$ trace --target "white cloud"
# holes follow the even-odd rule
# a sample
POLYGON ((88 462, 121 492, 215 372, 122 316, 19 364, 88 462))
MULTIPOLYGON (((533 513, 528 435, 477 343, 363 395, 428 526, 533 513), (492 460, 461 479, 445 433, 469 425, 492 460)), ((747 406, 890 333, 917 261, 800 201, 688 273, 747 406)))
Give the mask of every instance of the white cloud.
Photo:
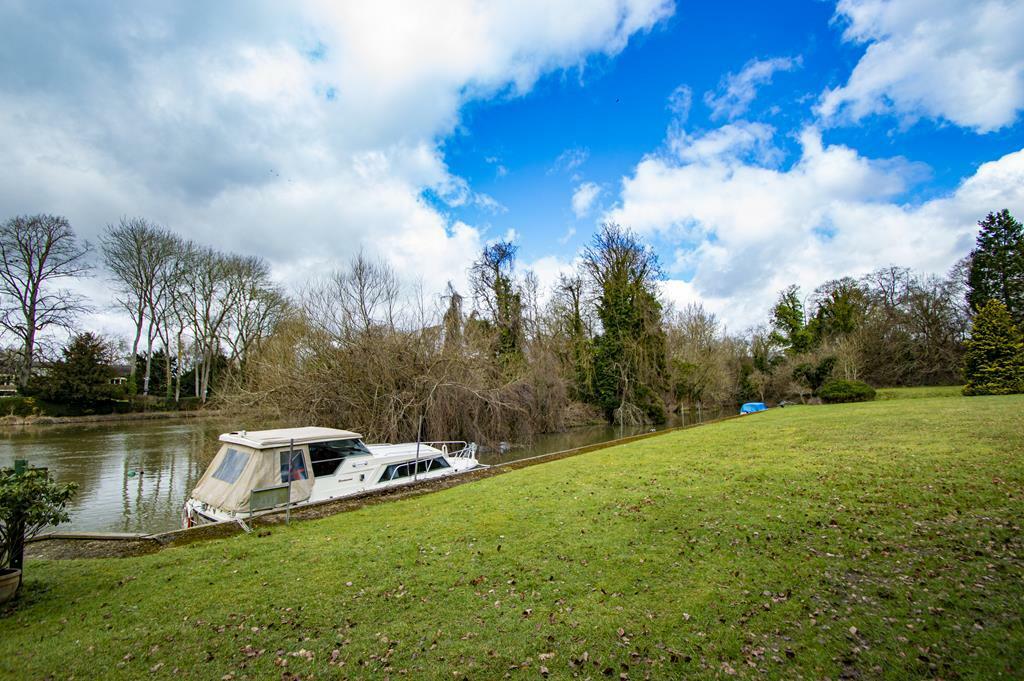
POLYGON ((575 176, 578 169, 586 162, 589 157, 589 149, 578 147, 574 147, 565 150, 557 157, 552 165, 548 170, 548 174, 559 172, 564 172, 570 174, 570 176, 575 176))
POLYGON ((817 109, 827 121, 856 122, 871 114, 895 113, 908 125, 922 116, 945 120, 984 133, 1013 124, 1024 105, 1024 28, 1024 3, 999 0, 905 0, 897 3, 880 0, 841 0, 836 11, 837 22, 846 24, 843 37, 846 41, 866 45, 866 50, 845 85, 824 91, 817 109))
POLYGON ((684 124, 689 115, 692 103, 692 89, 686 85, 679 85, 673 90, 668 99, 668 108, 673 114, 674 119, 678 125, 684 124))
POLYGON ((105 224, 125 215, 143 215, 194 239, 225 249, 267 256, 283 281, 298 281, 343 262, 359 247, 390 259, 402 273, 414 278, 426 264, 457 278, 484 240, 478 227, 458 222, 423 197, 426 190, 452 206, 471 204, 495 212, 503 207, 448 171, 442 141, 458 127, 460 107, 468 100, 526 93, 545 72, 583 66, 592 55, 617 55, 635 33, 648 30, 674 11, 668 0, 597 0, 585 4, 549 1, 476 3, 471 1, 344 3, 309 0, 289 7, 272 3, 220 4, 192 13, 170 5, 126 8, 99 0, 72 8, 23 3, 5 6, 0 24, 0 62, 7 66, 0 88, 0 142, 5 158, 0 167, 0 215, 45 211, 66 214, 80 234, 93 240, 105 224))
POLYGON ((780 57, 768 59, 751 59, 739 73, 731 73, 722 78, 717 91, 707 91, 704 96, 704 101, 712 110, 712 119, 724 118, 733 119, 745 113, 755 98, 759 87, 771 83, 773 76, 776 72, 793 70, 801 65, 801 58, 780 57))
POLYGON ((781 152, 773 145, 774 128, 765 124, 738 121, 701 134, 691 134, 674 126, 670 129, 667 141, 668 148, 681 160, 687 162, 706 161, 752 157, 765 164, 776 162, 781 159, 781 152))
POLYGON ((553 255, 544 256, 525 264, 523 269, 531 271, 536 275, 538 283, 538 291, 541 303, 545 303, 549 298, 555 285, 559 282, 561 275, 571 276, 577 272, 579 267, 578 259, 569 260, 553 255))
POLYGON ((819 132, 811 127, 801 134, 802 155, 789 169, 780 169, 735 156, 729 146, 710 143, 725 133, 720 130, 692 139, 681 157, 647 156, 623 182, 620 203, 605 218, 674 244, 678 253, 669 267, 674 279, 665 289, 683 303, 697 295, 735 329, 763 320, 778 289, 795 282, 808 291, 831 277, 856 276, 893 262, 927 272, 942 273, 971 249, 977 221, 990 211, 1005 207, 1016 213, 1024 213, 1024 149, 983 165, 950 194, 914 206, 896 201, 922 174, 921 166, 899 159, 869 159, 842 145, 823 145, 819 132), (699 154, 686 151, 701 147, 713 150, 699 154))
POLYGON ((601 192, 601 188, 596 183, 590 182, 586 182, 579 185, 573 193, 571 202, 573 211, 577 218, 582 218, 589 214, 597 198, 601 192))
POLYGON ((475 193, 473 196, 473 204, 483 210, 494 214, 507 212, 508 208, 489 195, 482 193, 475 193))

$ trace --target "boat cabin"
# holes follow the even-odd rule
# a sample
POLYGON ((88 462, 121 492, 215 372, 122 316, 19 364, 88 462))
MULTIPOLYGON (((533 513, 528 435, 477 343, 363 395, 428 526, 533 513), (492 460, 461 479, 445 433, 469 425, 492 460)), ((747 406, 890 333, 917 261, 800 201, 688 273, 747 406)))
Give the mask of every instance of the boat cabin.
POLYGON ((467 470, 477 465, 475 455, 476 447, 463 442, 386 444, 366 446, 358 432, 320 427, 302 427, 270 430, 229 432, 220 436, 220 448, 195 488, 187 505, 210 519, 220 519, 249 514, 289 502, 294 505, 347 496, 362 491, 404 483, 419 478, 431 478, 467 470), (448 445, 456 445, 462 447, 449 453, 448 445))

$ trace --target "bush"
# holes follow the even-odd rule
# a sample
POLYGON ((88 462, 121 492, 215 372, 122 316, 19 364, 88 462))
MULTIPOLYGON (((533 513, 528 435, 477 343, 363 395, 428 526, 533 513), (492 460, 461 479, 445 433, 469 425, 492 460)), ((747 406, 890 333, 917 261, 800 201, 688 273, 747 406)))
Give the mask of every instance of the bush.
POLYGON ((34 399, 29 397, 11 396, 0 397, 0 416, 6 416, 11 415, 21 417, 25 417, 33 415, 37 409, 34 399))
POLYGON ((23 469, 0 468, 0 568, 12 567, 22 569, 24 541, 36 536, 43 528, 65 522, 71 518, 65 508, 76 492, 78 485, 74 482, 63 484, 56 483, 46 468, 27 467, 23 469))
POLYGON ((998 395, 1024 392, 1024 338, 1014 324, 1006 306, 995 300, 989 300, 979 311, 974 320, 970 339, 966 343, 964 375, 967 381, 962 393, 967 396, 982 395, 998 395))
POLYGON ((831 380, 819 389, 818 396, 826 403, 836 403, 869 401, 874 399, 876 395, 875 389, 863 381, 840 380, 831 380))

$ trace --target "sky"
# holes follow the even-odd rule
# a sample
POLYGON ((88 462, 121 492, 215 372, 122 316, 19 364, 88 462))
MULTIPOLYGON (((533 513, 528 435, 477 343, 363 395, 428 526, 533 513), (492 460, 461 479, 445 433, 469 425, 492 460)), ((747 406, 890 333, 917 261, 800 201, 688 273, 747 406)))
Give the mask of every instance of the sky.
MULTIPOLYGON (((1024 3, 995 0, 866 0, 697 3, 678 0, 351 1, 122 3, 0 0, 0 217, 42 212, 66 215, 79 235, 92 241, 122 216, 143 216, 206 245, 268 259, 279 282, 290 290, 341 266, 359 250, 388 260, 407 281, 439 293, 449 280, 464 288, 467 266, 487 242, 510 237, 519 247, 519 270, 532 269, 546 287, 571 268, 601 222, 612 221, 638 232, 660 256, 665 298, 680 306, 699 300, 736 332, 765 319, 777 291, 792 283, 808 292, 826 280, 894 264, 941 275, 970 250, 980 218, 1002 207, 1024 216, 1024 3)), ((85 325, 120 334, 125 324, 110 308, 109 283, 101 275, 77 284, 98 306, 85 325)))

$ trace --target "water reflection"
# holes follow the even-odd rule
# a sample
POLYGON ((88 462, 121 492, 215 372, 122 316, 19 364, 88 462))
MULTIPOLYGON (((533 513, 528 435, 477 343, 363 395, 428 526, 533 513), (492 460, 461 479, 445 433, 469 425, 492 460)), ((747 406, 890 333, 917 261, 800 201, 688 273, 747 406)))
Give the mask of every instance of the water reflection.
MULTIPOLYGON (((254 430, 283 424, 252 424, 205 419, 184 421, 153 421, 76 425, 37 426, 0 431, 0 466, 10 466, 15 458, 27 459, 31 465, 48 467, 59 482, 78 482, 80 490, 70 506, 71 522, 60 527, 65 531, 155 532, 179 528, 180 508, 218 449, 218 434, 240 428, 254 430)), ((650 431, 650 427, 631 428, 592 426, 537 437, 530 445, 484 451, 481 455, 482 462, 493 464, 597 443, 650 431)), ((705 411, 679 417, 658 429, 693 424, 719 417, 721 413, 705 411)))
POLYGON ((482 463, 490 464, 503 463, 538 455, 580 447, 644 433, 694 425, 718 419, 736 412, 734 410, 710 409, 705 408, 698 412, 694 410, 673 416, 667 423, 657 426, 642 426, 628 427, 608 425, 599 425, 574 428, 565 432, 543 434, 536 437, 533 443, 523 446, 511 446, 507 448, 484 448, 479 457, 482 463))
POLYGON ((79 491, 70 507, 71 523, 61 526, 61 530, 137 532, 158 531, 177 527, 181 505, 216 451, 216 436, 232 427, 221 421, 199 420, 31 427, 3 431, 0 435, 0 465, 9 466, 15 458, 27 459, 32 465, 49 467, 58 481, 79 483, 79 491))

